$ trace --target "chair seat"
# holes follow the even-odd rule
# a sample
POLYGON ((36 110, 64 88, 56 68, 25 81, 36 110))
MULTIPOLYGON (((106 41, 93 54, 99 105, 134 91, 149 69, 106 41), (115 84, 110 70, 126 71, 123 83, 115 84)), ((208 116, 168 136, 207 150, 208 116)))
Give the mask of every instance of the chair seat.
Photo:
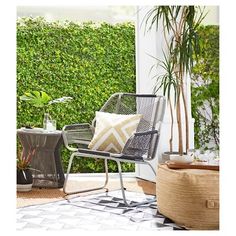
POLYGON ((78 151, 79 153, 84 154, 99 156, 102 156, 107 157, 111 159, 120 158, 118 159, 126 160, 139 161, 144 162, 144 161, 143 157, 135 156, 131 156, 122 154, 120 155, 114 154, 107 152, 103 151, 99 151, 87 149, 79 148, 78 151))
POLYGON ((95 155, 99 156, 110 157, 110 153, 109 152, 99 151, 87 149, 79 148, 78 151, 79 153, 86 154, 95 155))

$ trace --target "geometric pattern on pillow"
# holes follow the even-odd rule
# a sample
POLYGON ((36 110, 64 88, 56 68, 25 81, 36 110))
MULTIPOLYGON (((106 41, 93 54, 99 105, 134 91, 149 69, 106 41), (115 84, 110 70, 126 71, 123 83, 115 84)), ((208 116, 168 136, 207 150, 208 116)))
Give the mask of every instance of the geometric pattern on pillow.
POLYGON ((102 112, 96 112, 96 124, 94 136, 89 145, 88 148, 94 150, 110 152, 115 153, 121 153, 121 152, 127 141, 132 135, 136 130, 142 116, 141 114, 127 115, 118 114, 102 112))

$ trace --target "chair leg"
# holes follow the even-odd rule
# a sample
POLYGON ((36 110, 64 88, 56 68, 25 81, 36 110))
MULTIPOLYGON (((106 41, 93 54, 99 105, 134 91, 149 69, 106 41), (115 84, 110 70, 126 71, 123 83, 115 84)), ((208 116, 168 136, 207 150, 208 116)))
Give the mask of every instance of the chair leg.
MULTIPOLYGON (((118 166, 118 170, 120 179, 120 184, 123 198, 124 202, 124 204, 128 207, 133 207, 146 204, 151 203, 156 201, 156 198, 153 198, 149 200, 137 203, 129 204, 127 201, 125 194, 125 189, 123 184, 122 171, 120 161, 116 161, 118 166)), ((154 170, 153 167, 152 170, 154 170)))
POLYGON ((63 192, 67 195, 73 194, 86 192, 98 190, 105 188, 108 182, 108 168, 107 159, 104 159, 105 165, 105 173, 106 177, 105 182, 101 187, 86 189, 79 190, 73 191, 67 191, 66 189, 69 176, 72 164, 74 157, 77 157, 78 159, 77 153, 73 153, 70 158, 69 163, 67 170, 65 181, 63 187, 63 192))
POLYGON ((156 177, 156 172, 153 167, 149 162, 144 162, 149 165, 149 166, 153 172, 156 177))
POLYGON ((128 204, 126 199, 124 187, 123 183, 122 172, 120 161, 116 161, 116 162, 118 166, 118 170, 119 174, 120 182, 121 189, 124 202, 126 206, 129 206, 129 204, 128 204))

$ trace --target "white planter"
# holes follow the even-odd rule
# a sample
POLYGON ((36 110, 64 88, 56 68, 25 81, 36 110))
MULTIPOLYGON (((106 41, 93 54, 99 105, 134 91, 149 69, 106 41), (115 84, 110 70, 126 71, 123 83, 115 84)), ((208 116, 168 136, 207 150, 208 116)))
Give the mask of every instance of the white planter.
POLYGON ((27 192, 32 190, 32 184, 17 184, 17 192, 27 192))
POLYGON ((173 155, 177 155, 180 153, 176 152, 164 152, 163 154, 162 152, 162 157, 161 162, 165 162, 170 160, 170 156, 173 155))
POLYGON ((185 155, 179 156, 181 155, 176 155, 172 154, 174 155, 170 155, 170 160, 177 163, 192 163, 194 159, 194 158, 193 156, 185 155))

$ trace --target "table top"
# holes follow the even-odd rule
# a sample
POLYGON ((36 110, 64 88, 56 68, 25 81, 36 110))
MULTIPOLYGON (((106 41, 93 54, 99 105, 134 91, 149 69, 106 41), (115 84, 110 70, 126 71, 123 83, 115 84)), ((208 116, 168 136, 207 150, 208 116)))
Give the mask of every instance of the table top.
POLYGON ((177 163, 173 161, 166 161, 165 164, 169 167, 167 168, 174 169, 197 169, 214 170, 219 171, 219 165, 210 165, 203 162, 199 162, 185 163, 177 163))
POLYGON ((17 129, 17 133, 33 134, 44 135, 61 135, 62 131, 61 130, 49 131, 45 130, 42 128, 32 128, 32 129, 21 127, 23 128, 17 129))
POLYGON ((219 171, 214 170, 200 169, 173 169, 169 168, 167 164, 165 163, 161 163, 157 166, 160 168, 166 170, 164 171, 168 171, 172 173, 185 174, 187 174, 187 176, 196 175, 194 176, 209 175, 215 175, 219 176, 219 171))

